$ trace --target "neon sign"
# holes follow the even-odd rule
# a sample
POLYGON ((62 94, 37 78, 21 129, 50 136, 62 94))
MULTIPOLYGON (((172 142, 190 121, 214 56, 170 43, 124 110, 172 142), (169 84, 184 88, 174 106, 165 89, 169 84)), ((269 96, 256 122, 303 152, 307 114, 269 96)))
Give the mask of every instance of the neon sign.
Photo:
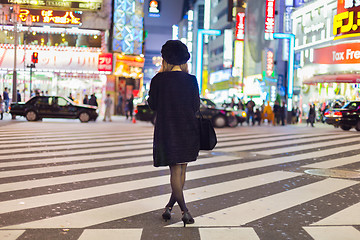
POLYGON ((272 34, 274 33, 275 27, 275 0, 266 0, 265 25, 265 39, 268 40, 273 39, 272 34))
POLYGON ((158 1, 152 0, 151 2, 150 0, 149 7, 149 17, 160 17, 160 2, 158 1))
POLYGON ((23 22, 26 22, 27 19, 30 15, 31 22, 36 23, 61 24, 81 25, 81 14, 77 12, 69 11, 58 11, 50 10, 28 9, 20 9, 19 15, 19 19, 23 22))
POLYGON ((266 51, 266 76, 268 77, 272 77, 274 66, 274 54, 270 49, 266 51))
POLYGON ((69 0, 65 1, 61 0, 33 0, 35 1, 27 0, 0 0, 1 5, 2 4, 16 4, 24 6, 24 5, 29 6, 41 7, 62 8, 82 10, 101 10, 102 0, 90 0, 84 1, 78 0, 80 1, 69 0))
POLYGON ((334 40, 345 38, 360 36, 360 0, 338 0, 337 12, 338 14, 334 16, 333 27, 333 33, 335 36, 334 40))
POLYGON ((235 34, 236 40, 242 41, 244 40, 245 28, 245 13, 243 13, 239 12, 236 17, 236 32, 235 34))

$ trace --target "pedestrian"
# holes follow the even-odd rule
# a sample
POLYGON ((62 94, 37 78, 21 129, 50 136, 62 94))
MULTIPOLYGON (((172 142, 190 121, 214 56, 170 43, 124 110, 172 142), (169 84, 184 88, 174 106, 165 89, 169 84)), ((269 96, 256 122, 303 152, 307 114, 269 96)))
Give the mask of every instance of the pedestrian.
POLYGON ((280 107, 281 108, 278 101, 276 100, 273 107, 274 119, 273 125, 276 126, 274 125, 279 125, 280 123, 281 111, 280 107))
POLYGON ((105 112, 103 121, 106 121, 107 117, 111 123, 112 120, 111 119, 111 109, 113 102, 110 96, 110 94, 107 94, 107 96, 104 102, 105 104, 105 112))
POLYGON ((83 104, 88 104, 89 101, 88 96, 86 93, 83 100, 83 104))
POLYGON ((16 98, 17 102, 21 102, 21 95, 18 89, 17 92, 17 100, 16 98))
POLYGON ((6 87, 5 86, 3 93, 3 100, 5 107, 4 111, 7 113, 9 110, 9 101, 10 101, 8 92, 8 88, 6 87))
POLYGON ((308 123, 310 123, 313 128, 314 126, 314 124, 316 116, 315 104, 314 104, 310 105, 310 107, 308 117, 308 123))
POLYGON ((129 99, 127 99, 126 104, 126 114, 125 112, 126 116, 126 118, 127 120, 130 115, 132 121, 133 117, 133 109, 134 107, 133 102, 134 98, 133 93, 129 99))
POLYGON ((163 212, 162 217, 165 221, 171 219, 171 212, 175 203, 177 202, 182 212, 182 220, 184 224, 193 224, 194 220, 189 211, 186 205, 183 193, 184 188, 187 164, 197 159, 200 147, 199 138, 199 123, 195 113, 199 111, 200 103, 199 90, 197 80, 195 76, 188 74, 187 60, 191 57, 185 44, 178 40, 168 40, 162 47, 161 51, 163 60, 159 73, 155 75, 151 82, 148 101, 150 108, 156 112, 156 120, 154 134, 154 143, 153 158, 155 167, 164 166, 169 166, 170 170, 170 181, 172 192, 170 199, 163 212))
POLYGON ((285 101, 283 101, 281 106, 280 109, 280 113, 281 125, 284 126, 285 126, 285 121, 287 113, 287 111, 285 101))
POLYGON ((0 120, 3 120, 3 114, 4 110, 3 103, 4 102, 2 97, 0 94, 0 120))
POLYGON ((250 122, 250 118, 251 118, 253 122, 254 120, 253 121, 254 115, 254 109, 255 103, 252 99, 252 97, 250 97, 250 100, 246 103, 247 115, 247 123, 249 126, 250 122))
POLYGON ((73 93, 70 93, 68 98, 72 101, 74 101, 72 94, 73 93))
POLYGON ((253 123, 254 126, 257 121, 259 126, 261 125, 262 118, 262 114, 259 108, 257 108, 254 114, 253 123))
POLYGON ((121 93, 119 93, 118 98, 117 109, 117 113, 118 115, 122 115, 123 113, 123 97, 121 93))
POLYGON ((94 93, 93 93, 90 98, 88 104, 94 106, 98 106, 97 99, 94 93))

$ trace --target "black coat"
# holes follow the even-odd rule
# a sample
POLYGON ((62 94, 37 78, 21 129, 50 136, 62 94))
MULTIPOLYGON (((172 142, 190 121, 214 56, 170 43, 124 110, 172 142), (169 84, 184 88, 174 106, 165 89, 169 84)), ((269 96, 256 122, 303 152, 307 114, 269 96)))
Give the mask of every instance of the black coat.
POLYGON ((148 101, 150 108, 156 112, 156 120, 154 134, 153 156, 154 162, 154 167, 174 165, 178 163, 190 162, 196 160, 199 152, 199 130, 198 121, 195 114, 199 111, 200 103, 198 83, 196 77, 184 72, 176 71, 158 73, 151 82, 148 101))

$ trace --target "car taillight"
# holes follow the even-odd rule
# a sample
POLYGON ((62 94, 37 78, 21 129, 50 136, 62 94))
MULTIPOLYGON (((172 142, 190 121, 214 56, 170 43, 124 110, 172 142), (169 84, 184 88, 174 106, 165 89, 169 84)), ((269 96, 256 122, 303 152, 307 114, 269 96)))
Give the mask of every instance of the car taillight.
POLYGON ((340 112, 334 112, 334 116, 338 117, 342 117, 342 113, 340 112))
POLYGON ((136 115, 138 112, 138 110, 136 109, 134 111, 136 115))
POLYGON ((329 113, 328 111, 324 113, 324 116, 330 116, 330 111, 329 113))

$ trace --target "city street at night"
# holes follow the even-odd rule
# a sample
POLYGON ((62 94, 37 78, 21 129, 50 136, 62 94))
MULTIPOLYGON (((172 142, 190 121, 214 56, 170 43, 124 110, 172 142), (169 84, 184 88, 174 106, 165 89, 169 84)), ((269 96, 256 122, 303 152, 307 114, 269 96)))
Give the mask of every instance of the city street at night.
POLYGON ((188 207, 196 223, 183 227, 180 209, 175 205, 170 221, 165 222, 160 216, 170 196, 169 171, 166 167, 155 168, 152 164, 153 125, 138 120, 135 124, 123 117, 114 117, 113 122, 98 122, 81 123, 77 120, 45 119, 41 122, 28 122, 19 117, 15 120, 0 121, 0 239, 13 240, 30 239, 34 240, 65 239, 83 240, 102 239, 150 240, 165 239, 183 240, 230 239, 263 240, 302 239, 329 240, 341 239, 360 240, 360 134, 354 130, 346 131, 317 122, 313 128, 304 124, 281 126, 264 125, 217 129, 218 143, 213 151, 201 151, 197 161, 189 164, 184 192, 188 207))

